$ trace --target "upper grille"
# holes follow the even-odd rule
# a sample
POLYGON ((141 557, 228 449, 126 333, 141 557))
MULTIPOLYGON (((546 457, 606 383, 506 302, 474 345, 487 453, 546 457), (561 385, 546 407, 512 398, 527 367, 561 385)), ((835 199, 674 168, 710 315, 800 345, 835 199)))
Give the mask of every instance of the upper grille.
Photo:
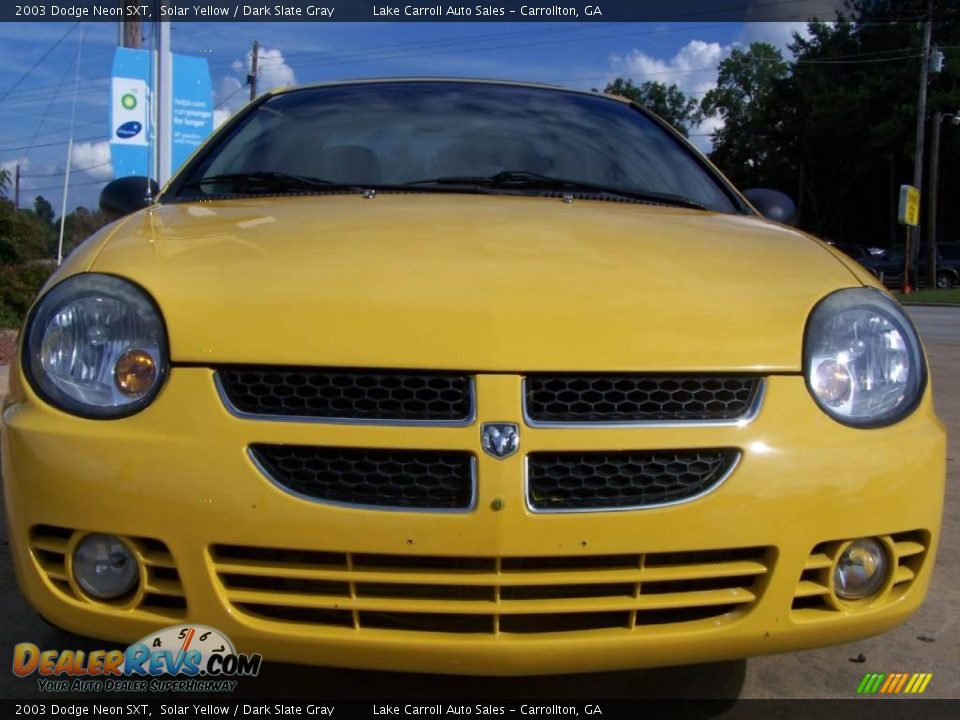
POLYGON ((527 494, 530 507, 536 510, 547 511, 618 509, 659 505, 691 498, 705 492, 723 480, 739 459, 739 451, 731 449, 710 449, 706 450, 686 450, 571 452, 534 453, 528 456, 527 494))
POLYGON ((525 409, 528 420, 543 423, 622 423, 695 421, 714 422, 734 420, 747 416, 753 406, 761 385, 761 378, 746 376, 656 376, 634 375, 530 375, 525 380, 525 409))
POLYGON ((473 456, 465 452, 389 450, 335 448, 284 445, 252 445, 249 451, 265 473, 276 483, 289 490, 312 499, 352 505, 397 508, 448 510, 466 510, 472 506, 474 493, 473 456))
POLYGON ((303 633, 315 628, 324 632, 412 631, 484 635, 557 633, 596 630, 630 633, 648 626, 698 622, 711 629, 744 613, 760 597, 765 585, 762 578, 773 569, 773 552, 763 547, 672 553, 527 557, 435 556, 346 553, 219 545, 210 548, 214 571, 229 604, 261 622, 283 623, 303 633))
POLYGON ((252 416, 283 417, 357 421, 399 421, 447 424, 469 423, 473 414, 472 381, 468 375, 432 373, 345 371, 326 369, 267 366, 232 367, 219 368, 217 376, 226 400, 239 413, 252 416))

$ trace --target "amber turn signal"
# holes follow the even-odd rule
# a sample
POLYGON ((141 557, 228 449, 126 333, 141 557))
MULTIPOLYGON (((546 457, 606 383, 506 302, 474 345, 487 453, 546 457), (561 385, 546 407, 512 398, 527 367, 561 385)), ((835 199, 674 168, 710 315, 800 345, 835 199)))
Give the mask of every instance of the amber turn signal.
POLYGON ((124 353, 117 361, 114 371, 116 385, 119 391, 129 397, 139 397, 150 391, 157 378, 157 368, 154 359, 147 351, 140 349, 131 349, 124 353))

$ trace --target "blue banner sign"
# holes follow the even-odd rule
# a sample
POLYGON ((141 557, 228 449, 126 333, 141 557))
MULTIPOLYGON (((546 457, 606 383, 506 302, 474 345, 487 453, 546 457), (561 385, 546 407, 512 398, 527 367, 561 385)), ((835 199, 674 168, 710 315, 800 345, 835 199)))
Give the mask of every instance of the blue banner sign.
POLYGON ((115 177, 137 176, 147 176, 149 172, 152 128, 150 122, 150 100, 149 83, 151 67, 149 51, 124 48, 118 48, 115 53, 112 70, 111 95, 109 102, 109 133, 112 163, 115 177))

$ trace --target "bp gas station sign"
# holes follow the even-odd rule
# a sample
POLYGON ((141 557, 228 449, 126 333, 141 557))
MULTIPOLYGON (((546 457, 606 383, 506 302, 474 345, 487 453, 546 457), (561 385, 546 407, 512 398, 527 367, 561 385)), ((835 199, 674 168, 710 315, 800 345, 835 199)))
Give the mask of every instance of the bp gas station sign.
MULTIPOLYGON (((111 155, 115 177, 136 176, 156 177, 158 161, 156 150, 158 115, 151 90, 156 66, 149 51, 119 47, 114 55, 109 113, 111 155)), ((171 172, 176 171, 213 130, 213 101, 212 84, 206 59, 174 54, 172 58, 172 101, 169 121, 172 125, 168 146, 159 149, 168 156, 171 172)))

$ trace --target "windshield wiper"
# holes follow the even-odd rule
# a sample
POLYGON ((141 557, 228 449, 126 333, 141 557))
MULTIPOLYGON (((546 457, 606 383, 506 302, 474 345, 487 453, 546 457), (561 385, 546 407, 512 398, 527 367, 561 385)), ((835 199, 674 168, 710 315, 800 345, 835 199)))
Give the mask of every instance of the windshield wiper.
POLYGON ((526 189, 563 190, 616 196, 701 210, 706 210, 705 206, 687 197, 673 194, 627 189, 584 181, 549 176, 527 171, 515 171, 507 170, 488 176, 447 176, 409 182, 406 185, 458 185, 505 189, 526 189))
POLYGON ((266 191, 304 189, 323 189, 327 190, 344 189, 356 189, 356 186, 309 176, 291 174, 275 171, 253 171, 245 172, 216 174, 188 182, 183 187, 194 188, 215 184, 228 184, 249 189, 253 187, 260 188, 266 191))

